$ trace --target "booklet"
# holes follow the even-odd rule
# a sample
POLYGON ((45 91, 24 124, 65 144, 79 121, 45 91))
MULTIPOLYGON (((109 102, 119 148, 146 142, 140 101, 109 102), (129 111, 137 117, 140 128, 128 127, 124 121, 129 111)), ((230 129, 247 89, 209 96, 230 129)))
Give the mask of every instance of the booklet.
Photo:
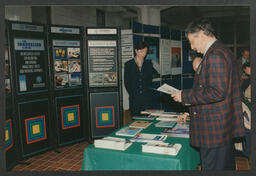
POLYGON ((179 116, 173 116, 169 117, 165 116, 160 116, 155 119, 161 121, 165 121, 176 122, 178 117, 179 116))
POLYGON ((162 141, 165 141, 167 137, 167 135, 153 134, 140 133, 136 134, 133 138, 130 139, 131 142, 140 142, 155 143, 159 143, 157 144, 161 143, 160 144, 164 142, 162 141))
POLYGON ((138 120, 129 125, 129 127, 136 128, 141 128, 145 129, 146 128, 151 124, 153 123, 151 122, 138 120))
POLYGON ((176 89, 176 88, 169 85, 165 83, 163 85, 156 89, 156 90, 167 94, 171 94, 176 92, 180 90, 178 89, 176 89))
POLYGON ((176 117, 176 119, 178 115, 183 114, 179 112, 154 112, 150 114, 156 116, 157 116, 161 117, 159 116, 164 117, 176 117))
POLYGON ((116 150, 120 150, 124 151, 125 150, 130 146, 133 144, 127 140, 123 138, 111 137, 105 137, 101 139, 98 139, 94 140, 94 146, 97 148, 112 149, 116 150))
POLYGON ((149 116, 144 115, 142 116, 133 116, 132 119, 137 120, 153 120, 157 117, 155 116, 154 116, 148 115, 149 116))
POLYGON ((125 127, 124 127, 117 131, 115 134, 121 136, 129 136, 133 137, 134 136, 138 133, 144 129, 140 128, 135 128, 127 126, 125 127))
POLYGON ((181 144, 176 144, 164 143, 160 144, 148 143, 149 144, 142 145, 142 152, 153 153, 157 154, 161 154, 174 155, 174 156, 178 154, 179 150, 183 147, 182 146, 181 144))
POLYGON ((151 115, 151 113, 161 113, 165 111, 161 109, 147 109, 140 112, 142 114, 146 114, 151 115))
POLYGON ((177 122, 169 121, 160 121, 154 125, 156 126, 154 127, 159 127, 172 128, 176 125, 177 122))
POLYGON ((180 125, 178 122, 174 128, 165 128, 162 132, 161 134, 166 135, 168 135, 170 137, 174 137, 189 138, 189 124, 180 125))

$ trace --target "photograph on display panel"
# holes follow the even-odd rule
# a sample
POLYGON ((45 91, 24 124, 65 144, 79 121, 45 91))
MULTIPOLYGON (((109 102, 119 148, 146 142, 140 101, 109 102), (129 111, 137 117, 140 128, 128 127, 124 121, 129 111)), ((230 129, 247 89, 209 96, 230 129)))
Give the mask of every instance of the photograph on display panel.
POLYGON ((172 67, 181 67, 181 48, 176 47, 172 47, 171 50, 171 54, 172 52, 171 56, 172 60, 171 63, 172 67))
POLYGON ((80 48, 67 48, 68 55, 67 58, 69 59, 73 59, 74 58, 79 59, 80 57, 80 48))
POLYGON ((69 73, 77 72, 81 72, 81 65, 80 60, 69 59, 68 62, 68 69, 69 73))
POLYGON ((55 47, 54 50, 54 58, 57 59, 67 59, 67 48, 65 47, 55 47))

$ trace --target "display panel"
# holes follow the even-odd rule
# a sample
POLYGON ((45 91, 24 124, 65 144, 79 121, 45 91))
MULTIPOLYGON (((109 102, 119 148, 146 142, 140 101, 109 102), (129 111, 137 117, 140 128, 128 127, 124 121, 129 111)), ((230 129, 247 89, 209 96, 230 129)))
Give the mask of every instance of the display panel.
POLYGON ((81 83, 82 78, 81 71, 81 60, 80 41, 62 40, 53 40, 53 52, 54 68, 54 72, 55 88, 64 88, 77 86, 81 86, 82 82, 81 83))
POLYGON ((101 137, 106 135, 112 132, 119 127, 119 102, 118 93, 116 92, 102 92, 100 93, 90 93, 90 99, 91 119, 91 125, 92 137, 101 137))
MULTIPOLYGON (((18 103, 18 110, 19 114, 18 118, 20 126, 20 130, 19 133, 21 136, 22 153, 23 157, 35 154, 35 153, 46 150, 51 148, 50 139, 52 137, 53 137, 52 131, 50 127, 49 114, 49 104, 48 99, 37 99, 39 100, 35 100, 23 102, 18 103)), ((53 122, 51 118, 51 123, 53 122)))
POLYGON ((42 90, 46 89, 46 72, 47 62, 45 50, 44 41, 43 39, 42 39, 20 38, 14 38, 14 39, 15 60, 17 73, 18 89, 19 93, 35 91, 42 90))
POLYGON ((89 87, 106 87, 117 86, 118 81, 117 78, 117 41, 115 40, 88 40, 88 60, 89 82, 89 87))
POLYGON ((71 96, 66 96, 56 97, 55 99, 56 103, 57 123, 58 145, 64 145, 68 143, 76 142, 85 138, 86 134, 85 129, 86 129, 85 124, 85 122, 87 118, 85 114, 83 113, 85 112, 84 105, 84 100, 82 95, 73 95, 71 96))

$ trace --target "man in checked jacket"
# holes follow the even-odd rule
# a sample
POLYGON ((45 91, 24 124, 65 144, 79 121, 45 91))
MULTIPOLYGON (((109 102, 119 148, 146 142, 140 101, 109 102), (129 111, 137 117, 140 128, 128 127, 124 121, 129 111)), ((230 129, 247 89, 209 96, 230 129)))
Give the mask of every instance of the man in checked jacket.
POLYGON ((190 110, 189 114, 190 118, 190 141, 191 145, 199 148, 201 161, 202 170, 235 170, 234 145, 232 141, 234 138, 244 136, 243 116, 240 95, 238 69, 236 63, 236 59, 230 50, 221 43, 220 41, 216 40, 211 22, 206 19, 199 19, 188 24, 185 32, 187 37, 190 42, 191 48, 199 53, 203 54, 203 58, 195 74, 194 81, 192 89, 185 89, 172 94, 172 98, 176 101, 181 103, 186 106, 190 106, 190 110))

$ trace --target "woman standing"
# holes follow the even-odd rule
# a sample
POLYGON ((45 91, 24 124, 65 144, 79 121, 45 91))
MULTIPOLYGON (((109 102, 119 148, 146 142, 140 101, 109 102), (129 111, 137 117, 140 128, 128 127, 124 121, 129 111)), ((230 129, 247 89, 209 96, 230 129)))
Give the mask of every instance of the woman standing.
POLYGON ((145 60, 145 58, 147 54, 148 49, 148 45, 144 42, 140 42, 136 44, 135 49, 136 56, 132 59, 128 61, 125 63, 124 78, 125 87, 129 95, 129 104, 131 115, 131 116, 135 116, 140 115, 140 111, 147 109, 150 109, 152 106, 152 70, 153 68, 151 60, 145 60))

